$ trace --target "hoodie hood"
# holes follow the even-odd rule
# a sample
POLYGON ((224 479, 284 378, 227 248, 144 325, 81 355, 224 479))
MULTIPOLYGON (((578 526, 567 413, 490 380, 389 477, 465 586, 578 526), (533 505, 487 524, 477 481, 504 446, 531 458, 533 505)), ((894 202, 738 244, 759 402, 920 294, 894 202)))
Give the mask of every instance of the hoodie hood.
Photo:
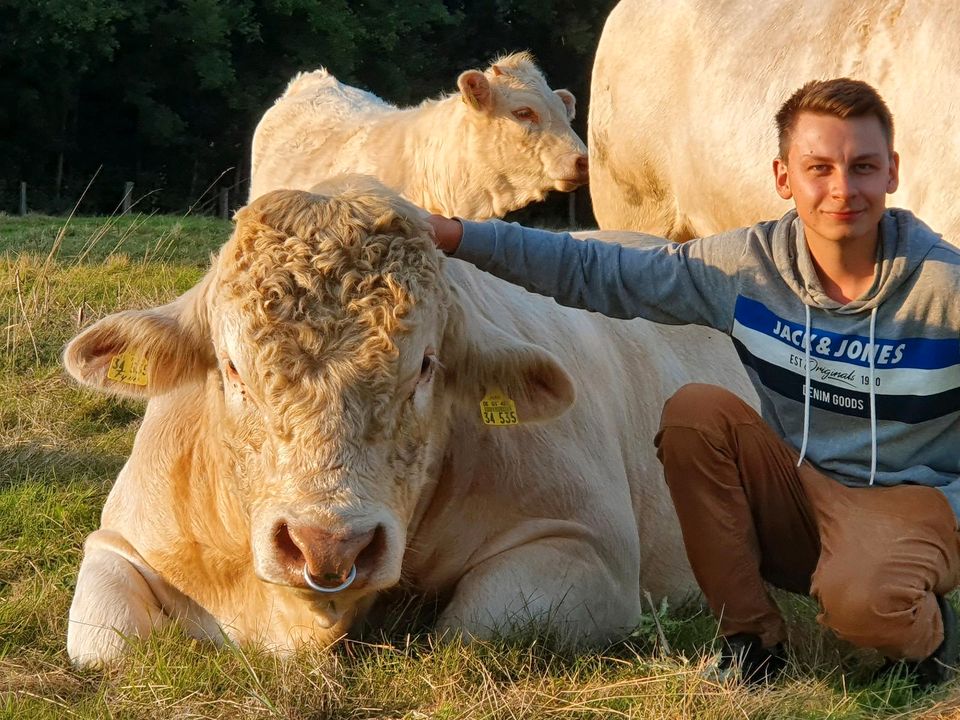
POLYGON ((877 266, 873 284, 863 296, 844 304, 830 298, 824 291, 805 240, 803 226, 795 210, 790 211, 777 222, 771 237, 771 252, 783 280, 806 305, 840 314, 854 314, 872 310, 885 302, 916 269, 941 238, 925 224, 908 211, 892 208, 882 215, 879 226, 879 241, 877 251, 877 266))

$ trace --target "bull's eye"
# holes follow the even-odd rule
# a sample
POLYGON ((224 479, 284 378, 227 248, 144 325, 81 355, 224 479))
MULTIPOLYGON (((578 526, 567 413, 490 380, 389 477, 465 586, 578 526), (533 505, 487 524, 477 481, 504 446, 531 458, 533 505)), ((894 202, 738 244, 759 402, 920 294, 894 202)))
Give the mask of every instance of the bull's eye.
POLYGON ((226 369, 226 375, 229 382, 237 384, 243 389, 243 382, 233 361, 227 358, 226 369))
POLYGON ((421 365, 418 385, 427 382, 432 378, 437 362, 436 357, 431 351, 424 355, 421 365))
POLYGON ((536 123, 539 119, 537 113, 529 107, 523 107, 513 111, 513 116, 522 122, 536 123))

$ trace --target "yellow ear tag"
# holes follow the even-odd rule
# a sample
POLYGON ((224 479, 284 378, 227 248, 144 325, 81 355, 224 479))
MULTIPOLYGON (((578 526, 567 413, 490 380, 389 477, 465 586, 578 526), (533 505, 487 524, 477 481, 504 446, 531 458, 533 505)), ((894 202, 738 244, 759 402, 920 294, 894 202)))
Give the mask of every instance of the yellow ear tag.
POLYGON ((496 426, 506 426, 519 424, 519 419, 514 401, 506 396, 499 388, 493 388, 485 395, 480 404, 482 421, 487 425, 496 426))
POLYGON ((127 350, 113 357, 107 372, 107 378, 116 382, 138 386, 146 386, 148 362, 146 356, 131 350, 127 350))

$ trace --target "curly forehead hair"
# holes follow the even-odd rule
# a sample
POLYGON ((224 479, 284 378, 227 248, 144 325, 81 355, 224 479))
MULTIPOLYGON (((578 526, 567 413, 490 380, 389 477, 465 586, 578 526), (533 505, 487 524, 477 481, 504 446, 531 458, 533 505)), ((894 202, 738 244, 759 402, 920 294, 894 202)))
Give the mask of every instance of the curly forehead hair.
POLYGON ((381 377, 398 354, 394 336, 406 330, 404 319, 416 303, 438 292, 441 260, 430 239, 428 226, 408 203, 386 189, 368 186, 348 188, 331 196, 301 191, 277 190, 260 197, 237 213, 235 233, 220 255, 220 295, 241 314, 245 337, 269 391, 282 392, 284 384, 297 383, 329 361, 347 361, 357 377, 381 377))
POLYGON ((810 81, 797 90, 780 108, 775 117, 778 134, 780 159, 786 161, 792 134, 800 114, 805 112, 836 117, 843 119, 873 115, 878 119, 885 136, 889 150, 893 152, 894 134, 894 124, 890 110, 875 88, 865 82, 844 77, 835 79, 810 81))

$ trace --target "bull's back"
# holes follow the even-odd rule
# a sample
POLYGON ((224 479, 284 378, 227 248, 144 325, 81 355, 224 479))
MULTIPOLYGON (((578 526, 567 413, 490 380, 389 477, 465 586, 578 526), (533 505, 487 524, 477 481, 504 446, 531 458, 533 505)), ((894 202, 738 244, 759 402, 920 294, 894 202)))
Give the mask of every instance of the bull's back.
POLYGON ((756 405, 756 398, 729 339, 722 333, 707 328, 662 326, 640 319, 625 321, 560 306, 551 299, 536 295, 460 263, 447 263, 455 283, 481 306, 484 314, 499 327, 551 352, 573 379, 577 401, 562 417, 540 426, 534 436, 497 429, 520 477, 541 478, 542 490, 552 498, 570 497, 570 514, 603 518, 602 523, 631 524, 640 546, 641 585, 659 597, 679 598, 696 589, 684 553, 679 529, 653 444, 662 408, 668 397, 687 382, 707 382, 732 388, 756 405))
MULTIPOLYGON (((567 414, 572 420, 571 432, 584 440, 595 431, 631 442, 638 432, 652 436, 658 425, 660 411, 665 400, 682 385, 695 381, 725 385, 757 407, 756 396, 729 337, 721 331, 699 326, 669 326, 640 319, 616 320, 596 313, 560 306, 552 299, 529 292, 461 262, 448 263, 448 272, 456 283, 483 308, 483 313, 499 327, 551 352, 574 378, 578 400, 567 414)), ((631 238, 621 233, 591 233, 592 237, 611 242, 631 238)), ((656 244, 656 238, 640 238, 641 244, 656 244)))

